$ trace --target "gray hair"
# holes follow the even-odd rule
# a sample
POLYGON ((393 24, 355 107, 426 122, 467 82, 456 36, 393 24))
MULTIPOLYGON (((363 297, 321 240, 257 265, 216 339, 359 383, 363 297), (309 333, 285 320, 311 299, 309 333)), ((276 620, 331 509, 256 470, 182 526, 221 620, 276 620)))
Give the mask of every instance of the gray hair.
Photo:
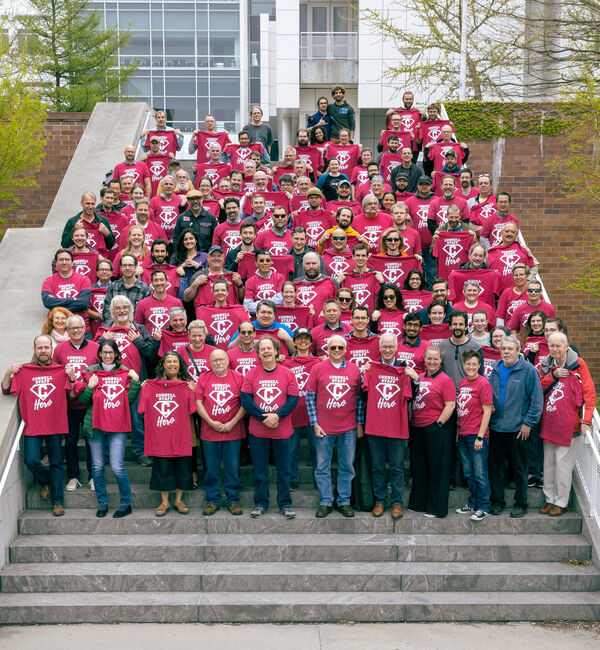
POLYGON ((552 332, 548 337, 548 342, 550 342, 550 339, 554 338, 558 338, 563 341, 562 342, 568 346, 569 345, 567 335, 563 332, 559 331, 557 332, 552 332))
POLYGON ((500 347, 505 343, 510 343, 510 344, 515 346, 517 352, 520 352, 521 348, 521 344, 517 336, 510 334, 511 335, 506 335, 502 337, 500 345, 500 347))
POLYGON ((327 345, 328 348, 333 344, 343 345, 344 348, 347 348, 347 341, 342 336, 338 335, 334 335, 328 340, 327 345))
POLYGON ((109 307, 110 314, 113 312, 116 305, 119 304, 125 305, 129 310, 133 317, 133 305, 131 301, 127 296, 123 295, 117 295, 112 298, 109 307))
POLYGON ((482 244, 478 243, 475 243, 470 247, 469 252, 469 257, 470 259, 472 253, 475 249, 481 247, 484 253, 484 261, 487 261, 487 252, 485 248, 482 244))
POLYGON ((84 321, 83 317, 77 314, 73 314, 67 318, 66 323, 67 329, 74 321, 79 321, 81 325, 85 325, 85 321, 84 321))
POLYGON ((163 184, 165 180, 169 179, 175 183, 176 183, 176 180, 173 175, 169 174, 167 174, 162 178, 163 184))
POLYGON ((179 306, 175 306, 169 309, 169 318, 174 315, 179 314, 177 313, 182 313, 186 314, 186 312, 184 308, 179 306))
POLYGON ((384 183, 384 179, 383 176, 379 175, 374 175, 371 179, 371 183, 373 183, 373 181, 384 183))
POLYGON ((362 202, 362 208, 364 209, 365 206, 368 201, 376 201, 379 205, 379 201, 375 195, 371 193, 368 193, 364 198, 362 202))
POLYGON ((188 331, 189 331, 196 328, 203 329, 207 333, 207 329, 206 325, 204 321, 199 319, 195 319, 188 324, 188 331))
POLYGON ((463 287, 463 294, 464 292, 465 287, 470 286, 475 286, 479 289, 480 289, 480 285, 479 281, 473 279, 469 279, 464 282, 463 287))
POLYGON ((86 191, 81 194, 80 202, 82 202, 84 201, 86 196, 89 195, 90 195, 94 198, 94 202, 96 200, 96 196, 94 192, 90 191, 86 191))
POLYGON ((382 334, 379 340, 379 347, 381 351, 384 339, 388 338, 392 340, 396 348, 397 348, 398 345, 397 338, 394 334, 390 333, 382 334))

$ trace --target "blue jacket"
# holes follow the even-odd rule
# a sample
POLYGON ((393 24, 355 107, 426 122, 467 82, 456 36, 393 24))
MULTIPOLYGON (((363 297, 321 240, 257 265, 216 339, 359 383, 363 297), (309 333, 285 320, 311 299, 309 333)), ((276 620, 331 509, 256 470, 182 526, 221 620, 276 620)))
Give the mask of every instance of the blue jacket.
POLYGON ((538 372, 535 367, 520 357, 508 378, 504 404, 502 409, 500 402, 500 376, 498 368, 503 361, 497 361, 493 366, 489 379, 493 392, 493 402, 495 410, 492 414, 490 421, 490 428, 502 432, 514 432, 519 431, 522 425, 533 426, 539 422, 542 413, 543 403, 543 393, 538 372))

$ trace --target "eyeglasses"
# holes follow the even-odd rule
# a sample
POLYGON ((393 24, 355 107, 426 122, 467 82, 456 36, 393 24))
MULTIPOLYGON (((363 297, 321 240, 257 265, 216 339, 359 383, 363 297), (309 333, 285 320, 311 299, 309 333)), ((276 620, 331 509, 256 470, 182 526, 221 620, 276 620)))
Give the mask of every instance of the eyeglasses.
POLYGON ((67 330, 71 331, 80 330, 86 329, 84 327, 84 326, 70 326, 72 327, 67 327, 67 330))
POLYGON ((344 236, 334 236, 331 238, 335 241, 343 241, 347 238, 344 236))
POLYGON ((343 297, 339 296, 338 299, 339 302, 350 302, 352 301, 352 297, 343 297))
POLYGON ((396 298, 395 294, 388 294, 383 296, 383 300, 391 300, 396 298))
POLYGON ((381 346, 380 346, 382 350, 391 350, 395 349, 395 346, 393 345, 383 345, 381 346))
POLYGON ((112 350, 101 350, 100 353, 102 355, 107 355, 114 356, 115 354, 116 353, 112 350))
POLYGON ((333 345, 334 346, 329 346, 329 350, 332 351, 341 351, 345 350, 345 347, 340 345, 341 346, 337 346, 333 345))
POLYGON ((389 237, 385 240, 388 242, 398 242, 401 240, 398 238, 389 238, 389 237))
POLYGON ((541 289, 537 288, 539 289, 528 288, 527 291, 529 293, 541 293, 541 289))

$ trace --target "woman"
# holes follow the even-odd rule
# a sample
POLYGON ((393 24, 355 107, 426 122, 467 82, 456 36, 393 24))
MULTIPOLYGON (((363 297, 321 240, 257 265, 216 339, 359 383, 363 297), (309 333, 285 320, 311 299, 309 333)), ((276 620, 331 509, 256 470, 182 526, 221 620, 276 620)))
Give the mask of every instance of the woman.
POLYGON ((325 152, 328 146, 329 142, 329 137, 326 131, 323 127, 315 127, 310 134, 310 138, 311 144, 317 148, 320 152, 324 159, 325 152))
POLYGON ((113 278, 119 278, 121 274, 120 267, 120 261, 123 256, 129 254, 134 255, 138 262, 138 266, 136 272, 138 276, 142 276, 144 269, 144 262, 150 262, 150 251, 145 242, 145 229, 140 225, 137 224, 130 227, 128 235, 127 244, 123 250, 116 255, 113 265, 113 278))
POLYGON ((528 317, 525 325, 518 335, 522 347, 522 351, 526 359, 535 365, 538 359, 548 355, 548 346, 544 332, 547 316, 542 310, 534 310, 528 317))
POLYGON ((482 345, 483 360, 484 364, 483 373, 488 378, 496 361, 500 360, 501 356, 500 348, 503 337, 508 335, 509 331, 505 328, 497 325, 489 334, 490 338, 490 346, 482 345))
POLYGON ((488 472, 489 423, 493 406, 493 397, 492 388, 488 380, 479 373, 481 363, 479 352, 474 350, 463 351, 463 366, 466 376, 459 383, 457 396, 458 436, 458 446, 464 474, 468 484, 470 495, 467 503, 455 511, 460 514, 470 514, 473 521, 479 521, 488 516, 490 508, 490 488, 488 472))
POLYGON ((408 312, 414 312, 423 308, 431 302, 432 298, 431 292, 427 290, 427 285, 423 272, 417 269, 409 271, 406 278, 401 292, 404 304, 408 312))
POLYGON ((131 430, 130 405, 135 401, 140 389, 139 375, 133 370, 121 365, 121 355, 115 340, 101 337, 98 341, 98 363, 86 368, 76 386, 76 392, 80 392, 79 401, 88 406, 81 431, 88 437, 92 458, 92 473, 98 504, 96 516, 100 518, 105 517, 108 511, 108 498, 104 468, 105 464, 105 452, 108 447, 110 464, 118 486, 120 498, 119 508, 113 513, 113 518, 121 518, 131 514, 131 489, 128 474, 124 464, 124 459, 127 436, 131 430))
POLYGON ((522 263, 518 263, 513 266, 512 271, 514 286, 506 289, 501 293, 498 301, 496 313, 496 325, 504 325, 510 318, 515 309, 522 304, 527 303, 527 283, 529 275, 529 267, 522 263))
POLYGON ((404 247, 404 240, 399 230, 395 227, 392 227, 385 230, 382 234, 380 240, 378 256, 398 257, 407 256, 403 249, 404 247))
POLYGON ((243 321, 249 320, 248 310, 240 305, 228 305, 228 299, 230 288, 225 279, 219 278, 213 283, 212 290, 214 298, 214 303, 209 305, 197 307, 195 317, 206 324, 207 334, 212 335, 214 346, 226 350, 231 340, 243 321))
POLYGON ((344 325, 348 325, 352 329, 351 323, 352 311, 357 306, 354 292, 349 288, 343 287, 337 290, 336 297, 341 307, 340 320, 344 325))
POLYGON ((401 293, 398 287, 391 283, 384 283, 381 287, 377 295, 375 310, 371 313, 371 323, 370 328, 372 331, 381 335, 389 333, 401 338, 403 331, 403 318, 406 311, 404 307, 401 293))
POLYGON ((462 290, 463 296, 463 300, 456 300, 452 306, 454 310, 460 310, 466 312, 469 320, 468 324, 470 332, 472 329, 472 316, 475 311, 483 309, 487 314, 488 318, 488 322, 493 323, 496 321, 496 315, 493 307, 484 301, 479 299, 480 289, 480 285, 478 281, 473 279, 469 279, 464 282, 462 290))
POLYGON ((450 338, 451 332, 448 323, 444 322, 447 314, 448 304, 440 301, 432 301, 427 307, 427 311, 430 321, 430 325, 424 325, 420 334, 421 338, 437 346, 443 340, 450 338))
POLYGON ((211 213, 217 218, 219 217, 220 211, 219 201, 213 196, 213 181, 208 176, 204 176, 198 180, 198 189, 202 195, 202 208, 211 213))
POLYGON ((314 306, 310 306, 298 305, 297 298, 297 288, 294 282, 290 281, 286 281, 282 286, 281 292, 283 299, 282 305, 278 305, 276 311, 276 317, 277 321, 284 324, 293 331, 299 328, 307 328, 311 329, 314 325, 314 319, 315 313, 314 306))
POLYGON ((73 314, 70 311, 63 307, 54 307, 48 314, 47 318, 42 326, 41 333, 49 336, 52 341, 53 349, 60 343, 69 340, 69 338, 66 327, 67 327, 67 318, 73 314))
POLYGON ((160 491, 161 502, 154 512, 157 517, 163 517, 170 509, 169 494, 175 489, 174 508, 181 514, 189 514, 189 507, 183 503, 183 491, 193 489, 192 472, 192 428, 190 416, 197 411, 194 397, 195 385, 191 379, 181 356, 176 351, 169 351, 159 361, 156 367, 156 379, 145 381, 142 386, 138 411, 144 413, 145 433, 145 456, 153 457, 150 490, 160 491))
POLYGON ((397 202, 396 196, 394 192, 385 191, 380 202, 382 210, 390 215, 392 206, 397 202))
POLYGON ((307 118, 307 129, 312 139, 316 129, 318 129, 323 132, 325 140, 329 140, 331 123, 331 117, 328 113, 328 99, 322 95, 317 101, 317 112, 307 118))
POLYGON ((544 452, 543 488, 546 502, 539 512, 551 516, 560 516, 566 510, 570 497, 572 474, 576 459, 581 436, 591 435, 591 424, 596 402, 596 390, 586 362, 569 346, 567 336, 561 331, 548 335, 549 356, 543 359, 539 368, 544 396, 544 404, 540 426, 544 452))
POLYGON ((131 197, 134 205, 127 205, 119 212, 122 216, 126 217, 130 224, 136 223, 135 210, 135 203, 139 200, 145 198, 145 189, 141 184, 137 183, 133 185, 131 192, 131 197))
POLYGON ((472 315, 472 330, 470 334, 471 339, 478 343, 481 346, 490 346, 491 342, 490 334, 488 330, 489 325, 487 312, 482 309, 477 309, 472 315))
POLYGON ((259 105, 253 105, 250 110, 250 114, 251 121, 245 125, 242 130, 248 131, 250 138, 250 142, 261 142, 264 148, 265 162, 270 162, 270 154, 273 138, 271 128, 268 124, 262 121, 263 111, 259 105))
POLYGON ((171 260, 172 264, 177 266, 177 274, 181 277, 179 289, 179 298, 183 301, 183 294, 185 290, 190 283, 191 277, 200 269, 206 266, 207 260, 207 253, 200 251, 200 244, 196 233, 190 228, 186 228, 182 232, 175 246, 175 250, 171 260))
POLYGON ((425 353, 425 372, 419 374, 419 391, 413 401, 409 443, 411 452, 411 474, 413 482, 409 500, 409 509, 419 512, 424 512, 427 518, 446 517, 448 512, 450 436, 450 420, 456 404, 456 388, 454 382, 442 371, 442 356, 440 348, 436 346, 429 346, 425 353))

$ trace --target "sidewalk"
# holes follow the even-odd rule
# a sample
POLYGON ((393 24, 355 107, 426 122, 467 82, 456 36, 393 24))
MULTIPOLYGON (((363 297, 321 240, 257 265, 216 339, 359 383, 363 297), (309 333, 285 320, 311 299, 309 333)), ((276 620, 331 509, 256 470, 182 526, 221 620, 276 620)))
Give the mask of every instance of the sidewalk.
POLYGON ((484 647, 488 650, 504 650, 508 647, 525 647, 529 650, 546 650, 551 647, 567 650, 597 650, 600 646, 600 624, 532 624, 526 623, 504 624, 424 624, 411 624, 231 625, 178 624, 146 625, 121 624, 117 625, 87 625, 0 627, 0 650, 37 650, 41 647, 52 647, 64 650, 110 650, 114 648, 126 648, 130 650, 167 650, 197 646, 205 650, 393 650, 399 649, 440 650, 465 650, 484 647))

